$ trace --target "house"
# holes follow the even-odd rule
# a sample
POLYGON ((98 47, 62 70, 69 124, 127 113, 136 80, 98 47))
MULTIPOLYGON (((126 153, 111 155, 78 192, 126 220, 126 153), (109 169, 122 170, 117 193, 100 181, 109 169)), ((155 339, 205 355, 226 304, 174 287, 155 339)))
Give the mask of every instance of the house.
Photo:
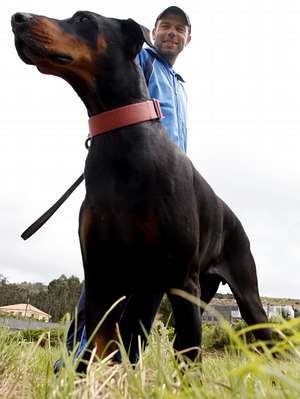
MULTIPOLYGON (((202 321, 214 324, 218 322, 218 317, 221 316, 226 320, 231 323, 242 319, 239 308, 235 302, 228 303, 222 304, 220 300, 217 302, 213 300, 211 306, 213 312, 208 311, 210 310, 205 310, 202 316, 202 321), (216 318, 216 313, 218 315, 216 318)), ((294 309, 292 305, 276 305, 264 304, 263 306, 265 311, 268 318, 277 317, 283 317, 287 319, 292 319, 295 317, 295 313, 294 309)))
POLYGON ((295 317, 295 313, 292 305, 272 305, 266 304, 268 305, 264 305, 264 309, 266 312, 268 318, 277 317, 283 317, 287 319, 292 319, 295 317))
POLYGON ((35 307, 29 304, 16 304, 12 305, 4 306, 0 307, 0 312, 5 312, 10 314, 14 316, 26 318, 34 318, 32 319, 48 322, 51 317, 50 315, 35 307))
POLYGON ((211 308, 214 310, 211 313, 209 310, 205 310, 202 316, 202 321, 208 322, 213 324, 217 323, 220 316, 229 322, 232 323, 232 322, 241 318, 238 307, 236 303, 228 304, 229 303, 224 304, 212 302, 211 308))

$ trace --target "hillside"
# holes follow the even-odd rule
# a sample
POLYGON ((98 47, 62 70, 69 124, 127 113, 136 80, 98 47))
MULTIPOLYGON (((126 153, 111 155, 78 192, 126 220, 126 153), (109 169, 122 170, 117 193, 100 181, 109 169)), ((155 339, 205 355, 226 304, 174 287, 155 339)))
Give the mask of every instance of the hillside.
MULTIPOLYGON (((300 309, 300 299, 290 298, 265 297, 263 295, 261 298, 263 304, 276 305, 293 305, 295 308, 300 309)), ((220 294, 218 292, 214 298, 213 297, 212 304, 229 304, 236 303, 232 294, 220 294)))

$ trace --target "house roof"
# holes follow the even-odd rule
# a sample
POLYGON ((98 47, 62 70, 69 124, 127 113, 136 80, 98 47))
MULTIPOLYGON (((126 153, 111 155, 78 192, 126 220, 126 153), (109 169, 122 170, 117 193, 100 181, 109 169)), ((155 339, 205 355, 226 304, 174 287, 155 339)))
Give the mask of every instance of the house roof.
POLYGON ((0 311, 24 311, 24 313, 27 307, 27 311, 29 311, 47 316, 51 316, 50 315, 43 311, 29 304, 14 304, 12 305, 4 306, 0 307, 0 311))

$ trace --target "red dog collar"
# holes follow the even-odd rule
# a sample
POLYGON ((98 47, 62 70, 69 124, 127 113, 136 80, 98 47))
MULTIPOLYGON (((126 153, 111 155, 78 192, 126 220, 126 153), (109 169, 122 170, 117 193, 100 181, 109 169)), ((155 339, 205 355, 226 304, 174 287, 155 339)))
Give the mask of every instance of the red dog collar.
POLYGON ((151 120, 163 118, 160 107, 159 100, 153 99, 138 103, 132 104, 101 113, 97 114, 89 119, 89 126, 90 138, 111 131, 111 130, 151 120))

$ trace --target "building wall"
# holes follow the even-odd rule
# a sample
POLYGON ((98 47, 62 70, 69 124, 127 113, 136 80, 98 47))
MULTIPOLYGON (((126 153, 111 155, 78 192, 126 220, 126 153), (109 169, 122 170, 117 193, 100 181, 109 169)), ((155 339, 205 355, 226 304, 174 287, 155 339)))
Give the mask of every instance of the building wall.
POLYGON ((21 310, 7 309, 0 309, 1 312, 3 312, 11 314, 17 317, 20 317, 33 318, 37 320, 46 321, 44 322, 49 322, 49 316, 39 312, 33 311, 29 309, 27 311, 25 310, 19 309, 21 310))

